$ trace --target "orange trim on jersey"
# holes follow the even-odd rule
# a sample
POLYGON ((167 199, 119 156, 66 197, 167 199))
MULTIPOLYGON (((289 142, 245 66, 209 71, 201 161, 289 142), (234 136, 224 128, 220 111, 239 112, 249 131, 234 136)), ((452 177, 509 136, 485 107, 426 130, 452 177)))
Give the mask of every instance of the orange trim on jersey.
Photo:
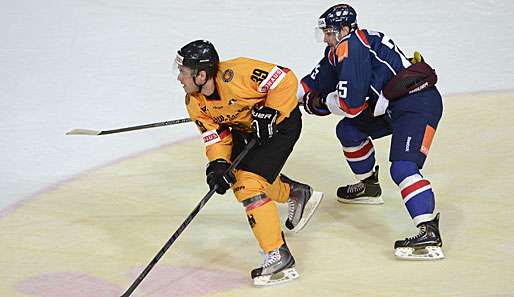
POLYGON ((358 30, 356 31, 360 38, 365 44, 365 45, 369 46, 369 43, 364 32, 362 30, 358 30))
POLYGON ((348 42, 349 41, 345 40, 338 45, 336 51, 336 55, 339 63, 340 63, 344 60, 343 59, 348 57, 348 42))
POLYGON ((427 156, 435 134, 435 129, 429 125, 427 125, 425 131, 420 150, 420 152, 427 156))
POLYGON ((341 98, 339 98, 339 103, 342 110, 346 113, 350 115, 356 115, 358 114, 368 107, 368 105, 367 101, 362 105, 358 107, 352 108, 350 108, 346 102, 341 98))
POLYGON ((310 90, 309 86, 302 80, 303 81, 300 81, 301 84, 305 93, 309 92, 310 90))

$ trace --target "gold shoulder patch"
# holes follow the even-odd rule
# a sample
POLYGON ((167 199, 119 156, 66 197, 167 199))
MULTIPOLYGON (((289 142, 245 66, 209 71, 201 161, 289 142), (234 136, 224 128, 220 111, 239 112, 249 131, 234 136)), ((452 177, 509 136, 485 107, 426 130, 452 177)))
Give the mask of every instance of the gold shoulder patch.
POLYGON ((230 82, 234 77, 234 71, 231 69, 226 69, 222 74, 222 80, 226 83, 230 82))

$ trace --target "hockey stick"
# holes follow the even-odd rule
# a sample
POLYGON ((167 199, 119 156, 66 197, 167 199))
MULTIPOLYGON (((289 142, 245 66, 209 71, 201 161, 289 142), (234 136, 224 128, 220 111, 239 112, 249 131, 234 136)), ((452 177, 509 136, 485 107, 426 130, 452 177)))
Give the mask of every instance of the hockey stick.
MULTIPOLYGON (((129 297, 147 275, 154 266, 171 246, 189 224, 213 195, 217 188, 216 184, 200 201, 194 209, 175 232, 151 261, 127 290, 121 297, 129 297)), ((256 139, 252 139, 246 146, 243 150, 236 158, 231 165, 227 170, 228 172, 234 169, 247 154, 250 150, 256 143, 256 139)))
MULTIPOLYGON (((191 122, 193 120, 189 118, 182 118, 184 119, 179 119, 167 121, 148 124, 128 127, 110 130, 104 130, 98 131, 100 130, 82 129, 74 129, 64 134, 66 135, 94 135, 92 136, 111 134, 131 131, 150 128, 159 127, 178 124, 183 123, 191 122)), ((303 101, 298 103, 300 106, 304 105, 303 101)))
POLYGON ((103 131, 84 129, 74 129, 66 133, 66 135, 103 135, 130 131, 150 128, 159 127, 184 123, 193 121, 189 118, 184 118, 182 119, 173 120, 167 121, 148 124, 129 127, 122 128, 110 130, 103 130, 103 131))

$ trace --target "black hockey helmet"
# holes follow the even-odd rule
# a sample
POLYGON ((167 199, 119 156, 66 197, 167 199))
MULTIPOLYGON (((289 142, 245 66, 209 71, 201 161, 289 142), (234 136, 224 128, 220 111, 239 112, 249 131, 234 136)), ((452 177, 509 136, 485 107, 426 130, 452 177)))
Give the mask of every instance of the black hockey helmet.
POLYGON ((318 20, 318 27, 323 30, 324 29, 331 28, 338 31, 344 26, 349 26, 351 31, 358 27, 357 26, 356 17, 357 19, 357 14, 355 10, 351 6, 347 4, 338 4, 331 7, 320 16, 318 20))
POLYGON ((206 71, 207 75, 207 79, 213 77, 216 73, 218 68, 219 58, 218 54, 213 44, 206 40, 196 40, 189 43, 184 46, 177 52, 176 61, 178 65, 189 67, 193 70, 193 75, 197 75, 198 72, 202 70, 206 71))

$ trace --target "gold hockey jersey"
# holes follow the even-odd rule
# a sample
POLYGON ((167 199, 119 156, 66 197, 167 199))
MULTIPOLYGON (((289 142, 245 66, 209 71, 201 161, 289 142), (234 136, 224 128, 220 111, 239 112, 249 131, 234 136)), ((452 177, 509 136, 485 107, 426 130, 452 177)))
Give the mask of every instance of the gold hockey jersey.
POLYGON ((293 72, 287 68, 266 62, 242 57, 220 62, 218 72, 214 78, 217 96, 206 96, 200 93, 186 94, 186 104, 190 117, 196 124, 202 134, 203 140, 206 146, 206 154, 209 161, 220 158, 230 160, 232 144, 231 129, 235 129, 242 132, 251 133, 252 109, 255 105, 263 105, 278 110, 279 114, 277 124, 287 117, 297 105, 297 95, 298 81, 293 72))

